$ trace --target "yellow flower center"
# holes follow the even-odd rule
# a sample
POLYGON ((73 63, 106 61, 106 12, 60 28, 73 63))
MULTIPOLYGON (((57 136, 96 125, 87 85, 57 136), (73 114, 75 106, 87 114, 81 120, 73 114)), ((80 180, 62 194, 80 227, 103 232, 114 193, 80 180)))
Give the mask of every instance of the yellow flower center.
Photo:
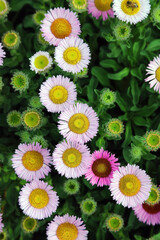
POLYGON ((160 81, 160 67, 158 67, 155 74, 156 74, 156 78, 159 83, 160 81))
POLYGON ((42 55, 37 57, 36 57, 34 61, 34 64, 37 69, 44 69, 49 63, 49 61, 47 57, 42 55))
POLYGON ((61 224, 60 224, 57 229, 56 234, 59 240, 76 240, 78 236, 78 230, 76 226, 75 225, 68 222, 66 222, 61 224))
POLYGON ((37 189, 32 190, 32 192, 31 192, 29 197, 29 201, 32 207, 33 206, 35 208, 36 208, 40 209, 45 207, 48 204, 49 200, 48 194, 45 190, 37 188, 37 189))
POLYGON ((75 8, 81 10, 81 9, 85 9, 87 6, 87 0, 72 0, 72 3, 75 8))
POLYGON ((71 168, 74 168, 80 165, 82 158, 82 154, 78 150, 74 148, 70 148, 70 149, 65 150, 62 157, 63 161, 65 165, 71 168))
POLYGON ((139 191, 141 187, 141 183, 137 176, 136 176, 132 174, 128 174, 124 176, 120 179, 119 186, 119 188, 122 193, 127 196, 132 196, 136 195, 139 191))
POLYGON ((24 154, 22 158, 22 162, 25 168, 30 171, 36 171, 40 169, 43 165, 43 158, 42 154, 38 152, 33 150, 34 151, 29 151, 24 154))
POLYGON ((69 64, 75 65, 80 62, 81 58, 81 53, 79 49, 77 48, 79 47, 69 47, 64 51, 63 56, 64 60, 69 64))
POLYGON ((72 30, 71 24, 70 23, 67 19, 63 18, 59 18, 53 21, 55 22, 52 22, 51 27, 50 26, 51 31, 56 38, 62 39, 69 36, 71 34, 72 30))
POLYGON ((94 0, 95 5, 98 10, 101 11, 108 11, 111 7, 112 0, 94 0))
POLYGON ((131 1, 127 0, 123 0, 121 4, 121 8, 123 12, 129 15, 133 15, 138 13, 140 9, 140 4, 139 0, 129 0, 131 1))
POLYGON ((13 32, 9 33, 11 32, 7 33, 6 33, 3 40, 5 44, 9 47, 15 46, 17 44, 18 38, 17 34, 13 32))
POLYGON ((68 97, 68 92, 65 87, 61 86, 56 86, 52 88, 49 93, 49 96, 52 102, 56 104, 61 104, 67 101, 68 97))
POLYGON ((109 161, 106 159, 101 158, 96 160, 95 160, 92 166, 92 170, 94 174, 98 177, 104 178, 102 177, 108 177, 111 172, 112 168, 111 170, 111 165, 109 161))
POLYGON ((160 192, 158 188, 153 186, 152 186, 149 197, 146 202, 149 204, 155 204, 159 202, 160 200, 160 192))
POLYGON ((26 125, 30 128, 33 128, 39 125, 40 123, 40 115, 36 112, 29 112, 25 114, 24 117, 24 121, 26 125))
POLYGON ((69 121, 68 125, 70 130, 75 133, 80 134, 85 133, 88 129, 90 124, 88 118, 87 119, 86 115, 79 113, 77 113, 73 115, 69 120, 69 121))

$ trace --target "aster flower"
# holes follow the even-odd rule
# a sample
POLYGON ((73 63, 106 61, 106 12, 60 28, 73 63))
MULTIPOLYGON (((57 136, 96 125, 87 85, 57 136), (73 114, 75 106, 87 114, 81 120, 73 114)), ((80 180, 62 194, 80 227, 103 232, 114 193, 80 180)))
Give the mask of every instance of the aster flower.
POLYGON ((43 149, 41 145, 38 143, 34 143, 30 144, 20 144, 16 150, 15 149, 15 153, 12 158, 12 165, 18 177, 28 181, 31 181, 35 179, 45 178, 45 177, 51 170, 49 166, 51 162, 51 158, 49 150, 45 149, 43 149))
POLYGON ((152 185, 150 192, 150 193, 149 197, 146 201, 147 204, 154 205, 160 202, 160 190, 156 185, 152 185))
POLYGON ((0 66, 4 65, 3 64, 3 59, 6 55, 3 49, 3 47, 1 43, 0 44, 0 66))
POLYGON ((115 155, 110 153, 110 152, 103 150, 103 148, 101 148, 100 151, 96 151, 92 154, 92 158, 87 169, 87 173, 85 174, 85 178, 90 181, 90 182, 92 185, 97 184, 97 186, 103 187, 105 185, 110 185, 111 179, 113 176, 114 171, 117 170, 120 164, 120 163, 116 162, 119 160, 115 157, 115 155))
POLYGON ((150 11, 150 7, 151 8, 149 0, 133 0, 130 1, 126 0, 113 0, 113 10, 116 16, 121 20, 128 23, 135 24, 144 20, 148 15, 150 11))
POLYGON ((88 4, 87 0, 69 0, 70 5, 73 10, 79 13, 83 12, 87 10, 87 4, 88 4))
POLYGON ((110 106, 114 104, 116 100, 116 93, 112 91, 109 89, 103 89, 100 95, 100 100, 102 104, 106 106, 110 106))
POLYGON ((83 213, 89 216, 93 214, 94 213, 95 213, 97 206, 97 202, 92 198, 87 198, 81 202, 80 206, 82 213, 83 213))
POLYGON ((80 23, 77 17, 76 13, 73 12, 68 9, 62 8, 61 7, 59 8, 50 9, 45 16, 44 20, 42 21, 41 28, 41 32, 44 34, 42 34, 46 41, 47 41, 52 45, 58 46, 61 40, 67 37, 77 37, 81 32, 80 27, 80 23))
POLYGON ((65 216, 55 216, 55 218, 49 224, 47 228, 47 240, 57 240, 59 239, 64 240, 68 239, 81 240, 85 240, 89 239, 87 237, 88 231, 87 231, 85 226, 82 221, 81 218, 77 218, 76 216, 70 216, 67 214, 63 215, 65 216))
POLYGON ((39 129, 42 125, 42 118, 41 114, 38 110, 34 109, 28 109, 22 113, 22 123, 25 128, 29 130, 34 130, 39 129))
POLYGON ((151 190, 151 180, 144 170, 139 169, 139 166, 135 165, 131 165, 129 164, 125 167, 119 167, 119 169, 115 171, 111 180, 110 188, 111 194, 113 198, 118 204, 122 204, 125 207, 134 207, 148 199, 150 190, 151 190))
POLYGON ((14 110, 10 112, 9 112, 7 116, 7 122, 10 127, 19 127, 21 124, 21 113, 15 110, 14 110))
POLYGON ((4 226, 4 224, 2 222, 2 214, 0 212, 0 233, 1 233, 4 226))
POLYGON ((92 14, 92 16, 96 18, 97 20, 101 15, 103 19, 103 21, 107 19, 108 19, 108 15, 112 18, 114 17, 114 13, 111 7, 112 0, 88 0, 88 12, 92 14))
POLYGON ((60 131, 61 134, 69 141, 83 143, 90 141, 97 133, 99 124, 97 115, 93 109, 86 104, 78 103, 76 105, 70 106, 70 108, 61 113, 59 117, 58 127, 60 131))
POLYGON ((15 91, 19 91, 21 93, 27 89, 28 89, 29 85, 29 83, 28 76, 21 71, 18 71, 14 73, 11 79, 11 84, 15 90, 15 91))
POLYGON ((111 119, 105 124, 106 132, 108 136, 113 138, 114 139, 120 139, 121 137, 121 135, 124 131, 124 126, 122 121, 118 119, 114 118, 111 119))
POLYGON ((133 208, 135 216, 136 215, 138 219, 138 220, 148 225, 153 225, 160 224, 160 203, 158 203, 153 205, 147 204, 145 201, 145 203, 137 205, 137 206, 133 208))
POLYGON ((55 212, 58 206, 59 202, 59 197, 58 197, 56 192, 52 190, 53 187, 49 185, 45 182, 39 180, 35 180, 30 183, 28 183, 21 189, 19 197, 19 203, 20 207, 26 215, 32 218, 41 220, 42 219, 50 217, 53 212, 55 212))
POLYGON ((68 109, 71 104, 72 106, 77 98, 76 86, 75 85, 73 82, 71 82, 69 78, 58 75, 57 77, 53 76, 52 78, 48 78, 47 81, 43 82, 40 89, 40 100, 42 104, 46 107, 49 112, 60 112, 68 109))
POLYGON ((79 182, 75 179, 69 179, 65 181, 64 186, 64 191, 69 195, 73 195, 78 193, 80 188, 80 186, 79 182))
POLYGON ((147 132, 146 133, 143 137, 143 143, 145 147, 148 151, 157 151, 160 147, 160 132, 157 130, 153 131, 152 129, 151 131, 147 132))
POLYGON ((18 48, 21 41, 20 38, 19 33, 12 30, 13 31, 9 31, 5 33, 2 37, 2 42, 5 47, 9 49, 16 49, 18 48))
POLYGON ((60 43, 55 49, 55 60, 60 68, 65 71, 70 72, 71 72, 74 74, 79 72, 85 68, 87 68, 89 64, 90 60, 90 50, 87 44, 83 42, 83 40, 79 38, 73 37, 69 37, 71 38, 66 38, 60 42, 60 43))
POLYGON ((90 152, 87 146, 86 145, 82 145, 78 143, 74 142, 70 142, 62 141, 64 142, 58 144, 55 149, 53 153, 53 164, 55 168, 60 174, 65 176, 67 178, 77 178, 85 174, 90 158, 90 152))
POLYGON ((146 72, 147 70, 147 75, 150 75, 144 80, 147 82, 149 82, 150 86, 150 88, 154 88, 154 90, 160 93, 160 55, 156 57, 151 61, 150 61, 149 65, 147 67, 146 72))
POLYGON ((45 17, 45 11, 41 10, 39 10, 35 12, 33 16, 33 19, 36 25, 40 25, 42 22, 42 21, 45 17))
POLYGON ((49 54, 48 52, 43 51, 39 51, 33 55, 29 60, 30 60, 30 69, 35 72, 40 74, 41 73, 47 71, 52 65, 52 59, 49 54))
POLYGON ((130 37, 131 29, 129 25, 123 22, 119 22, 114 28, 114 32, 113 30, 115 36, 118 41, 125 41, 130 37))
POLYGON ((109 231, 112 232, 117 232, 123 227, 124 223, 123 219, 120 215, 116 214, 110 214, 106 220, 106 225, 109 231))
POLYGON ((24 232, 30 234, 28 233, 32 233, 36 231, 37 230, 38 222, 36 219, 32 218, 31 218, 27 216, 28 217, 24 217, 22 221, 22 228, 24 232))
POLYGON ((7 1, 5 0, 1 0, 0 3, 0 18, 3 18, 8 14, 9 10, 9 6, 7 1))

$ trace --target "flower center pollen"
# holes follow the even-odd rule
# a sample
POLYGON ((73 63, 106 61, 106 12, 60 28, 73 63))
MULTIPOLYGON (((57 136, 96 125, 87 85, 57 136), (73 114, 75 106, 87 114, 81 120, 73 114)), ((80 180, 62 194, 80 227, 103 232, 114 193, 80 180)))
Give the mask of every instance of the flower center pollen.
POLYGON ((61 104, 67 101, 68 97, 68 91, 62 86, 56 86, 52 88, 49 93, 49 96, 52 102, 56 104, 61 104))
POLYGON ((78 150, 74 148, 70 148, 70 149, 65 150, 62 157, 63 161, 65 165, 71 168, 75 168, 75 167, 79 166, 82 160, 82 155, 78 150))
POLYGON ((92 170, 94 174, 98 177, 104 178, 102 177, 108 177, 111 172, 112 168, 111 170, 111 165, 109 161, 106 159, 101 158, 96 160, 95 160, 92 166, 92 170))
POLYGON ((108 11, 111 7, 112 0, 94 0, 95 5, 98 10, 101 11, 108 11))
POLYGON ((14 33, 7 33, 4 38, 4 42, 6 45, 11 47, 12 46, 16 45, 16 44, 18 40, 18 38, 16 34, 14 33))
POLYGON ((22 161, 25 168, 30 171, 36 171, 40 169, 43 165, 43 155, 42 157, 41 153, 38 152, 33 150, 34 151, 29 151, 24 154, 22 158, 22 161))
POLYGON ((147 138, 147 144, 152 147, 155 147, 159 145, 160 143, 160 136, 159 136, 155 134, 149 134, 147 138))
POLYGON ((35 58, 34 64, 37 69, 44 69, 49 63, 49 61, 47 57, 45 56, 39 56, 35 58))
POLYGON ((29 112, 25 114, 24 119, 25 124, 30 128, 33 128, 39 125, 40 123, 40 117, 38 113, 36 112, 29 112))
POLYGON ((159 83, 160 81, 160 67, 158 67, 155 74, 156 74, 156 78, 159 83))
POLYGON ((60 224, 57 229, 56 234, 59 240, 76 240, 78 236, 78 230, 76 226, 75 225, 68 222, 66 222, 61 224, 60 224))
POLYGON ((40 209, 45 207, 48 203, 49 202, 49 198, 47 192, 45 190, 37 188, 37 189, 32 190, 31 194, 30 192, 29 200, 30 204, 35 208, 36 208, 40 209))
POLYGON ((70 47, 68 48, 64 51, 63 56, 64 60, 69 64, 75 65, 80 62, 81 58, 81 53, 79 49, 77 48, 79 47, 70 47))
POLYGON ((55 19, 52 23, 50 29, 51 27, 51 31, 56 38, 62 39, 69 36, 71 34, 72 30, 72 29, 71 25, 69 21, 63 18, 57 18, 59 19, 55 19))
POLYGON ((122 193, 127 196, 132 196, 136 195, 139 191, 141 187, 141 183, 139 179, 134 175, 132 174, 128 174, 124 176, 120 179, 119 186, 119 188, 122 193))
POLYGON ((78 114, 74 114, 69 120, 69 124, 68 122, 69 128, 72 132, 79 134, 82 134, 86 132, 88 129, 90 124, 88 118, 87 119, 86 115, 80 113, 76 113, 78 114))
POLYGON ((140 4, 139 0, 133 0, 127 1, 129 0, 123 0, 121 4, 121 8, 124 13, 128 15, 134 15, 138 13, 140 9, 140 4))

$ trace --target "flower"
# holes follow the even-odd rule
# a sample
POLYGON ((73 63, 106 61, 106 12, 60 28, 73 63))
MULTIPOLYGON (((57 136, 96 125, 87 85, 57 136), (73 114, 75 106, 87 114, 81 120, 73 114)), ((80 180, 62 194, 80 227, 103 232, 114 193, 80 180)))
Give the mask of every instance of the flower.
POLYGON ((145 79, 145 82, 149 82, 150 86, 150 88, 154 88, 154 90, 160 93, 160 55, 156 57, 155 57, 152 62, 151 60, 147 67, 146 72, 147 70, 147 75, 151 75, 149 76, 145 79))
POLYGON ((46 107, 49 112, 60 112, 68 109, 71 104, 72 106, 77 98, 76 85, 72 82, 71 82, 69 78, 58 75, 57 77, 53 76, 52 78, 48 78, 41 86, 39 96, 40 94, 40 100, 42 104, 46 107))
POLYGON ((80 206, 82 213, 83 213, 89 216, 93 214, 94 213, 95 213, 97 206, 97 202, 92 198, 87 198, 81 202, 80 206))
POLYGON ((20 144, 16 150, 11 160, 12 161, 12 165, 18 177, 28 181, 31 181, 35 179, 45 178, 51 170, 49 166, 50 163, 51 165, 51 158, 49 150, 45 149, 43 149, 41 145, 38 143, 33 143, 31 144, 20 144))
POLYGON ((21 124, 21 113, 15 110, 14 110, 10 112, 9 112, 7 116, 7 122, 10 127, 19 127, 21 124))
POLYGON ((28 89, 29 85, 29 83, 28 76, 21 71, 18 71, 14 73, 11 79, 11 84, 15 90, 15 91, 19 91, 21 93, 27 89, 28 89))
POLYGON ((59 203, 59 197, 58 197, 56 192, 52 190, 52 186, 48 185, 45 181, 35 180, 30 183, 28 183, 21 189, 19 197, 19 203, 20 207, 26 215, 32 218, 41 220, 42 219, 50 217, 53 212, 55 212, 59 203))
POLYGON ((155 23, 160 23, 160 6, 155 6, 157 7, 153 9, 152 16, 155 23))
POLYGON ((108 19, 108 15, 112 18, 114 18, 114 13, 111 7, 112 0, 88 0, 88 12, 92 14, 92 16, 96 18, 97 20, 101 15, 103 19, 103 21, 107 19, 108 19))
POLYGON ((2 222, 2 214, 0 212, 0 234, 3 230, 4 224, 2 222))
POLYGON ((2 42, 5 47, 9 49, 16 49, 18 48, 21 41, 20 38, 19 33, 12 30, 13 31, 9 31, 5 33, 2 37, 2 42))
POLYGON ((114 104, 116 100, 116 93, 112 91, 109 89, 103 89, 100 95, 100 100, 102 104, 106 106, 110 106, 114 104))
POLYGON ((41 135, 34 135, 34 136, 31 141, 31 143, 37 143, 38 142, 43 148, 47 148, 48 147, 48 143, 46 139, 41 135))
POLYGON ((45 11, 41 10, 39 10, 35 12, 33 16, 33 19, 36 25, 40 25, 42 22, 42 21, 45 17, 45 11))
POLYGON ((160 147, 160 132, 157 130, 153 131, 152 129, 151 131, 147 132, 146 133, 143 137, 143 143, 145 147, 148 151, 157 151, 160 147))
POLYGON ((79 13, 83 12, 87 10, 87 4, 88 4, 87 0, 69 0, 70 5, 73 10, 79 13))
POLYGON ((0 3, 0 18, 3 18, 8 14, 9 10, 9 6, 7 1, 3 0, 1 0, 0 3))
POLYGON ((85 240, 89 239, 87 237, 88 232, 85 227, 81 218, 77 218, 76 216, 70 216, 67 214, 66 214, 62 216, 55 216, 55 218, 49 224, 47 228, 47 240, 59 240, 57 239, 64 240, 85 240))
POLYGON ((6 55, 6 53, 4 52, 2 44, 0 42, 0 66, 4 65, 3 64, 3 59, 6 55))
POLYGON ((59 117, 58 127, 60 131, 61 134, 69 141, 84 143, 89 141, 97 134, 98 130, 99 123, 97 122, 99 121, 96 112, 90 107, 86 104, 80 103, 75 104, 77 105, 70 106, 70 108, 61 113, 59 117))
POLYGON ((50 9, 45 16, 44 20, 42 21, 41 28, 42 35, 46 41, 47 41, 52 45, 58 46, 62 39, 64 39, 67 37, 77 37, 81 32, 80 27, 80 23, 77 17, 76 13, 73 12, 68 9, 62 8, 61 7, 59 8, 50 9))
POLYGON ((42 35, 42 32, 39 32, 37 35, 37 39, 40 44, 45 46, 49 44, 44 38, 42 35))
POLYGON ((160 202, 160 190, 156 185, 152 185, 149 197, 146 201, 147 204, 154 205, 160 202))
POLYGON ((32 233, 36 231, 37 229, 38 223, 36 219, 28 217, 24 217, 26 218, 23 218, 22 223, 22 228, 24 231, 24 232, 28 233, 32 233))
POLYGON ((103 187, 105 185, 110 185, 111 179, 113 176, 114 171, 117 170, 120 164, 121 163, 117 163, 118 159, 114 156, 116 155, 110 153, 110 152, 103 150, 103 148, 101 148, 100 151, 94 151, 93 155, 92 153, 92 158, 87 169, 87 173, 85 174, 85 178, 90 181, 90 182, 92 185, 97 184, 97 186, 103 187))
POLYGON ((123 122, 118 119, 114 118, 111 119, 107 122, 105 126, 107 135, 108 135, 115 139, 120 138, 121 138, 121 135, 124 131, 124 127, 123 122))
POLYGON ((115 26, 113 31, 115 36, 118 41, 125 41, 130 37, 131 29, 129 25, 123 22, 120 22, 115 26))
POLYGON ((57 171, 63 176, 63 175, 67 178, 77 178, 85 174, 90 158, 90 152, 87 146, 86 145, 82 145, 76 142, 69 142, 63 141, 57 145, 53 153, 53 164, 57 171))
POLYGON ((140 204, 133 208, 135 216, 136 215, 138 219, 138 220, 148 225, 153 225, 160 224, 160 203, 158 203, 153 205, 147 204, 146 202, 141 204, 140 204))
POLYGON ((143 20, 147 17, 150 11, 150 7, 151 8, 149 0, 133 0, 130 1, 126 0, 113 0, 113 10, 115 14, 117 17, 118 18, 123 21, 131 24, 135 24, 142 21, 143 20))
POLYGON ((64 191, 69 195, 73 195, 78 193, 79 191, 80 186, 79 182, 75 179, 69 179, 65 181, 64 186, 64 191))
POLYGON ((29 60, 30 60, 30 69, 35 72, 40 74, 41 73, 47 71, 52 65, 52 59, 49 54, 48 52, 43 51, 39 51, 33 55, 29 60))
POLYGON ((124 223, 123 219, 120 215, 116 214, 110 214, 106 220, 106 225, 110 232, 117 232, 123 227, 124 223))
POLYGON ((29 105, 33 108, 34 108, 38 109, 42 107, 42 104, 41 104, 39 96, 32 96, 29 100, 29 105))
POLYGON ((134 207, 148 199, 150 190, 151 190, 151 180, 144 170, 139 169, 139 166, 135 165, 131 165, 129 164, 125 167, 119 167, 119 169, 115 171, 111 180, 110 188, 111 194, 113 198, 118 204, 122 204, 125 207, 134 207))
POLYGON ((42 125, 42 117, 39 111, 35 109, 28 109, 22 113, 22 123, 25 128, 29 130, 34 130, 39 129, 42 125))
POLYGON ((90 60, 90 50, 87 44, 83 42, 83 40, 79 38, 73 37, 69 37, 71 38, 66 38, 60 42, 58 46, 55 49, 55 60, 60 68, 64 70, 64 71, 71 72, 74 74, 80 72, 85 68, 87 68, 89 64, 90 60))

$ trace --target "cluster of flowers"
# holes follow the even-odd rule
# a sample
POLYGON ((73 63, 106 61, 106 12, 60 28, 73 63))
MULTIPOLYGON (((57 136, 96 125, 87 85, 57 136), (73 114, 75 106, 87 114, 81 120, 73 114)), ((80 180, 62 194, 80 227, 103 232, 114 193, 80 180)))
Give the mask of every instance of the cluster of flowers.
MULTIPOLYGON (((96 112, 86 104, 77 102, 77 94, 75 84, 68 78, 61 75, 51 77, 41 84, 39 95, 41 104, 51 113, 60 113, 58 124, 58 128, 64 140, 56 146, 51 158, 49 150, 42 147, 39 143, 25 144, 20 144, 16 150, 12 158, 12 164, 18 177, 23 179, 29 182, 21 190, 19 196, 19 204, 24 213, 31 218, 40 220, 49 217, 57 208, 59 204, 59 198, 57 194, 49 184, 43 181, 39 180, 45 178, 51 170, 50 165, 54 165, 55 169, 63 176, 74 179, 85 175, 85 177, 92 185, 97 184, 98 187, 109 186, 113 198, 119 204, 133 209, 139 220, 149 224, 155 225, 160 223, 160 193, 158 188, 152 184, 150 177, 136 165, 129 164, 125 167, 121 166, 114 154, 102 149, 95 151, 91 156, 89 148, 85 144, 97 135, 99 123, 96 112)), ((78 37, 81 33, 80 24, 76 14, 68 9, 60 8, 55 8, 47 12, 41 24, 42 37, 51 45, 55 45, 55 52, 54 59, 58 66, 64 71, 75 74, 79 73, 89 66, 90 58, 90 50, 87 44, 83 40, 78 37)), ((135 0, 135 5, 130 5, 127 0, 113 0, 113 11, 111 7, 112 0, 108 1, 100 0, 88 0, 88 12, 98 19, 101 15, 104 20, 115 15, 121 20, 133 24, 141 21, 147 17, 150 11, 150 5, 148 0, 135 0)), ((66 214, 63 216, 56 216, 48 226, 47 231, 47 236, 49 240, 54 239, 78 239, 83 240, 87 239, 88 232, 80 218, 66 214)), ((39 74, 44 73, 50 69, 53 63, 52 59, 48 52, 39 51, 30 58, 30 69, 39 74)), ((146 72, 151 75, 146 79, 155 90, 160 92, 160 58, 156 57, 149 65, 146 72)), ((23 113, 23 125, 30 130, 35 129, 40 126, 41 118, 37 110, 28 110, 23 113)), ((123 220, 115 213, 112 217, 107 219, 107 226, 117 232, 123 225, 123 220)), ((112 119, 107 125, 108 131, 113 134, 118 131, 119 136, 123 131, 123 126, 120 121, 116 119, 112 119)), ((11 32, 3 37, 4 46, 7 46, 7 42, 11 42, 11 48, 18 38, 15 32, 11 32)), ((15 82, 20 83, 25 76, 21 73, 12 77, 12 83, 15 87, 15 82)), ((70 1, 71 6, 75 8, 78 2, 84 6, 78 10, 80 11, 87 7, 87 1, 76 1, 70 1)), ((160 136, 156 134, 152 133, 152 138, 147 136, 151 143, 158 137, 156 151, 160 146, 160 136)), ((0 65, 3 65, 3 58, 6 56, 0 43, 0 65)), ((1 214, 0 217, 0 233, 2 230, 3 225, 1 214)))

